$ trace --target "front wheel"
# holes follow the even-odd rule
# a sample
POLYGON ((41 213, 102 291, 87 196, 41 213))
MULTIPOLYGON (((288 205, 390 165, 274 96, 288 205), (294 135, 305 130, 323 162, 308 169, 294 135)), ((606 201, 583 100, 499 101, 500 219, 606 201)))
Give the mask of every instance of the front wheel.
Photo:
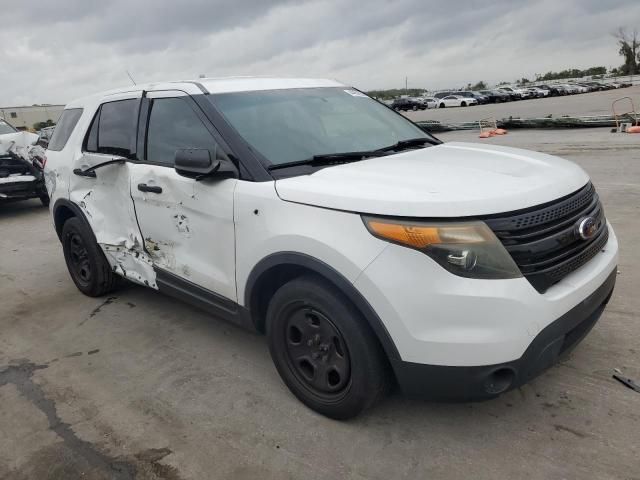
POLYGON ((467 103, 463 101, 464 102, 461 102, 460 106, 462 107, 466 107, 467 105, 467 103))
POLYGON ((445 104, 443 103, 442 102, 439 106, 439 108, 445 108, 445 104))
POLYGON ((330 418, 339 419, 352 418, 375 403, 386 391, 388 384, 388 366, 381 347, 359 312, 340 291, 322 278, 306 274, 287 283, 276 292, 269 304, 266 321, 270 353, 281 378, 296 397, 310 408, 330 418))

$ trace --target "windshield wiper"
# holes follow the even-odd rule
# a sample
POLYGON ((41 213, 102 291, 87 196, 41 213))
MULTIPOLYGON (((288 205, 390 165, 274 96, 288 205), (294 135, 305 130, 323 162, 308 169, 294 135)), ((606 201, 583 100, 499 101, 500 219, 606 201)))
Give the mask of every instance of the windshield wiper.
POLYGON ((437 145, 441 143, 432 138, 426 137, 418 137, 399 141, 395 144, 376 150, 380 152, 394 151, 398 151, 417 146, 423 145, 427 143, 433 145, 437 145))
POLYGON ((267 170, 273 170, 291 167, 309 165, 313 166, 318 165, 327 165, 331 164, 356 162, 369 157, 378 157, 386 155, 386 152, 379 150, 375 150, 373 151, 349 152, 322 154, 315 155, 311 158, 302 160, 270 165, 267 170))

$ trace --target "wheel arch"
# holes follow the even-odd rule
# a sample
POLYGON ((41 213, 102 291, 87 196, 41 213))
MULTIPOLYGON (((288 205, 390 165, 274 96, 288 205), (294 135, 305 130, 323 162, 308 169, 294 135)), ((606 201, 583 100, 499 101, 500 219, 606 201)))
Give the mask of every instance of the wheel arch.
POLYGON ((399 353, 389 333, 380 318, 369 303, 350 281, 329 265, 311 256, 296 252, 280 252, 269 255, 255 265, 247 279, 244 295, 244 306, 250 310, 253 323, 258 331, 264 333, 265 325, 266 309, 270 299, 278 288, 294 278, 306 273, 312 273, 320 276, 331 283, 345 295, 359 311, 373 332, 389 359, 400 359, 399 353))
POLYGON ((74 203, 67 199, 57 199, 52 210, 55 229, 58 237, 61 241, 62 235, 62 230, 65 222, 71 218, 75 217, 79 218, 88 225, 93 234, 93 231, 90 226, 90 225, 81 209, 74 203))

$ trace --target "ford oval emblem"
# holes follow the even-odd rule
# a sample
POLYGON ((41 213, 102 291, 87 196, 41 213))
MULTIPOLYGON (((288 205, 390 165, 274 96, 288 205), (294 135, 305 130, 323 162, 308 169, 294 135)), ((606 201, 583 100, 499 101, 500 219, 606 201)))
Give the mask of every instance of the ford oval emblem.
POLYGON ((580 220, 580 222, 577 228, 577 232, 582 240, 587 240, 591 238, 596 234, 597 228, 597 220, 593 217, 589 216, 580 220))

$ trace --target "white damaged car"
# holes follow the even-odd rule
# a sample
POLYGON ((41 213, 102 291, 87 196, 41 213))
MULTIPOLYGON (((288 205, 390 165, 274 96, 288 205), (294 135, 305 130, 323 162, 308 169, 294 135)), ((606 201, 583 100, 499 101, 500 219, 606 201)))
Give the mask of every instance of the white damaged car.
POLYGON ((72 281, 83 294, 97 297, 113 291, 125 279, 194 304, 220 317, 266 334, 274 364, 288 388, 309 407, 332 418, 350 418, 370 406, 395 382, 406 394, 440 400, 488 399, 528 382, 573 348, 596 323, 613 292, 619 247, 593 183, 579 166, 555 156, 512 148, 466 143, 442 143, 401 115, 355 89, 329 79, 231 78, 139 85, 83 98, 67 105, 47 151, 46 180, 52 197, 51 212, 72 281))
POLYGON ((22 200, 33 198, 39 198, 45 206, 49 206, 49 197, 45 188, 43 169, 45 161, 44 149, 37 144, 39 136, 32 133, 18 131, 0 118, 0 203, 22 200))

